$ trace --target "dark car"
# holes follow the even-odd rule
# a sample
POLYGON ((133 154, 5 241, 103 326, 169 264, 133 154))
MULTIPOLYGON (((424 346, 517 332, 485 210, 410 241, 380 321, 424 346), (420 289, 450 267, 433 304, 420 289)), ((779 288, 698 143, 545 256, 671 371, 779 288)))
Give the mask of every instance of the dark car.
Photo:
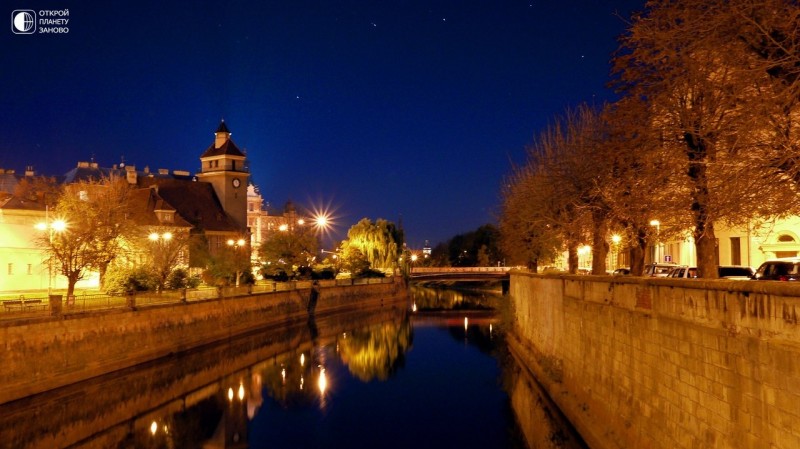
POLYGON ((753 279, 758 280, 796 281, 800 279, 800 258, 793 258, 789 259, 777 259, 767 261, 761 264, 753 276, 753 279))
POLYGON ((745 266, 718 266, 718 272, 719 278, 730 279, 743 280, 750 279, 754 276, 754 271, 751 267, 745 266))

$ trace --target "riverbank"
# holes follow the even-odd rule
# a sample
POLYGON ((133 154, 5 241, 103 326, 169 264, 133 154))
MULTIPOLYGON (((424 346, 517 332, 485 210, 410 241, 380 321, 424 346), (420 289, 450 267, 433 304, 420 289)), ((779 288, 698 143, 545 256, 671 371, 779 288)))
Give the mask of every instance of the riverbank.
POLYGON ((706 447, 745 448, 800 447, 800 396, 793 380, 800 378, 797 359, 800 354, 800 328, 797 317, 800 306, 800 287, 791 283, 721 280, 685 280, 598 276, 551 276, 512 271, 511 282, 515 322, 509 345, 593 449, 651 448, 662 449, 706 447))
POLYGON ((259 329, 308 320, 311 315, 321 317, 357 309, 363 311, 408 306, 408 292, 402 279, 397 277, 391 283, 341 286, 311 286, 301 289, 164 304, 137 305, 134 309, 112 309, 0 322, 0 337, 5 347, 2 361, 4 386, 0 391, 0 404, 196 348, 259 329))

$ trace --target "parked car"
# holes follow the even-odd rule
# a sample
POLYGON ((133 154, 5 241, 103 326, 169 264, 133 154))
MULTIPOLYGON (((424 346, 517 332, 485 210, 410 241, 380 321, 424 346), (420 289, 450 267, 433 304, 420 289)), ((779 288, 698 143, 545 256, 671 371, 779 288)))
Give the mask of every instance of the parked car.
POLYGON ((671 263, 654 263, 645 265, 644 276, 655 277, 667 277, 672 269, 678 265, 671 263))
POLYGON ((697 267, 681 266, 675 266, 669 273, 666 277, 673 278, 697 278, 697 267))
POLYGON ((758 280, 796 281, 800 279, 800 258, 789 258, 785 259, 779 259, 769 260, 761 264, 753 276, 753 279, 758 280))
POLYGON ((718 274, 720 278, 729 279, 744 280, 748 280, 752 279, 754 274, 754 270, 750 267, 746 266, 718 266, 718 274))
POLYGON ((630 268, 624 267, 620 268, 616 268, 612 273, 613 276, 626 276, 630 275, 630 268))
MULTIPOLYGON (((752 278, 754 272, 751 267, 743 266, 718 266, 718 277, 725 279, 748 280, 752 278)), ((698 272, 697 267, 680 266, 675 268, 669 273, 668 277, 673 278, 697 278, 698 272)))

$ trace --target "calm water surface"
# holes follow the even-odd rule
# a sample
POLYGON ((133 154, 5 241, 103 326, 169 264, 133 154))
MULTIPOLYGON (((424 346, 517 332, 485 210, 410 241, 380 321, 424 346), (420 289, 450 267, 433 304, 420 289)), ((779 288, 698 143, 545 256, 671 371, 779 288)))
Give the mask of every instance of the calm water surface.
POLYGON ((434 292, 414 289, 416 312, 395 309, 369 314, 351 314, 319 319, 258 333, 84 383, 0 406, 0 447, 249 448, 580 448, 580 441, 558 417, 529 376, 516 365, 503 346, 503 325, 499 315, 479 305, 477 310, 464 310, 464 300, 474 309, 477 303, 498 301, 497 295, 434 292))

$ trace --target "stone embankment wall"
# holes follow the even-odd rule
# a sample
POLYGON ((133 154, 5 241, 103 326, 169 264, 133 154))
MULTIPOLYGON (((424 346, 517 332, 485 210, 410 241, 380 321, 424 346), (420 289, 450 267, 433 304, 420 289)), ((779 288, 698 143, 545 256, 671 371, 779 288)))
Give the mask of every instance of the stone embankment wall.
POLYGON ((0 404, 125 368, 255 330, 308 319, 311 307, 317 317, 356 309, 364 311, 390 307, 406 307, 408 298, 407 289, 399 277, 394 283, 322 287, 316 295, 309 289, 225 298, 179 304, 142 307, 132 310, 110 310, 24 320, 0 322, 0 340, 4 346, 0 364, 3 386, 0 390, 0 404))
POLYGON ((511 296, 515 309, 515 321, 510 343, 513 352, 527 366, 593 449, 628 448, 800 448, 800 327, 797 320, 800 307, 800 284, 749 281, 649 279, 584 276, 544 276, 515 272, 511 276, 511 296))

